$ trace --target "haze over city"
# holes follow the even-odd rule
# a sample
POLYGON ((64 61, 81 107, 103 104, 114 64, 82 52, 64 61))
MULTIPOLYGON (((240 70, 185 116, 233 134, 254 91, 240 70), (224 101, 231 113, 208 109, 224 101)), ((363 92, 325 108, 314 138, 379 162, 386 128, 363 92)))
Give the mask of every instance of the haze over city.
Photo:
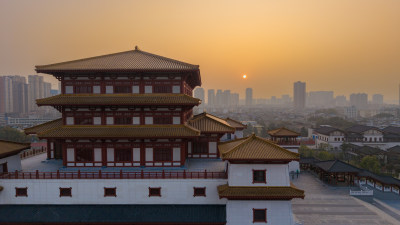
MULTIPOLYGON (((388 102, 397 102, 400 67, 400 24, 400 1, 313 1, 308 0, 299 2, 279 1, 202 1, 198 2, 180 1, 119 1, 118 3, 106 1, 67 1, 63 2, 43 1, 0 1, 0 28, 2 32, 0 39, 0 75, 24 75, 35 74, 34 66, 135 49, 135 45, 144 50, 186 62, 194 62, 200 65, 204 89, 229 89, 244 96, 245 87, 253 87, 255 98, 292 94, 293 83, 299 80, 307 82, 307 91, 333 90, 337 96, 360 92, 367 93, 371 96, 376 93, 383 94, 388 102), (247 79, 242 78, 243 74, 247 74, 247 79)), ((45 80, 52 82, 55 89, 56 80, 46 75, 45 80)))

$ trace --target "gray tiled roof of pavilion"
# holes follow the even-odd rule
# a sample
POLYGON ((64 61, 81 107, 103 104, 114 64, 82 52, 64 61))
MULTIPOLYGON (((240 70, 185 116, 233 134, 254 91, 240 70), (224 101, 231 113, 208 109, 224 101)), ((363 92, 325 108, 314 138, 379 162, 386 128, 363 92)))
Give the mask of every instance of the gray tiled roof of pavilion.
POLYGON ((361 171, 362 170, 358 168, 346 163, 339 160, 329 160, 327 161, 322 161, 315 163, 316 166, 322 169, 327 172, 350 172, 357 173, 361 171))
POLYGON ((362 134, 360 133, 362 133, 366 131, 374 129, 375 130, 382 131, 379 128, 370 126, 360 125, 355 125, 350 127, 344 130, 347 132, 356 133, 362 134))
POLYGON ((367 170, 361 170, 361 171, 358 175, 362 177, 369 177, 378 181, 385 184, 392 184, 400 186, 400 180, 397 179, 390 176, 378 175, 367 170))
POLYGON ((388 153, 395 153, 400 154, 400 145, 395 145, 397 146, 394 146, 388 149, 387 150, 388 153))
POLYGON ((337 128, 325 126, 321 127, 319 127, 315 129, 315 132, 326 135, 328 135, 333 132, 336 131, 338 131, 343 132, 343 131, 337 128))
POLYGON ((400 127, 389 126, 382 129, 382 131, 386 133, 390 133, 400 135, 400 127))

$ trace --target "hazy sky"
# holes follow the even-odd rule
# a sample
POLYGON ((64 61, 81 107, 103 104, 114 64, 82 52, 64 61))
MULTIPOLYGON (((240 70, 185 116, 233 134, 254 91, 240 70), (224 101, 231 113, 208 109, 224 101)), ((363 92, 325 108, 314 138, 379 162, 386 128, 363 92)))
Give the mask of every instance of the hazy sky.
POLYGON ((34 66, 129 50, 138 45, 142 50, 194 64, 200 65, 203 84, 203 88, 230 89, 243 95, 246 87, 253 87, 255 97, 268 97, 272 95, 292 94, 293 82, 300 80, 307 82, 307 91, 334 90, 337 95, 355 92, 380 93, 385 95, 385 100, 397 99, 400 79, 400 0, 310 0, 292 1, 278 0, 244 1, 190 0, 174 1, 102 1, 98 0, 86 1, 45 1, 39 0, 29 1, 0 0, 0 75, 23 75, 34 74, 34 66), (242 80, 242 74, 248 74, 248 79, 242 80))

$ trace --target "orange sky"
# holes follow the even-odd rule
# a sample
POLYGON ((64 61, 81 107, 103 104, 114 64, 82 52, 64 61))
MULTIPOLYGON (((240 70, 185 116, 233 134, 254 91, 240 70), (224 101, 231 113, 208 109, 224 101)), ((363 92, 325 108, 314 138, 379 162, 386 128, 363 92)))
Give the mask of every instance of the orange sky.
POLYGON ((337 95, 355 92, 380 93, 385 95, 385 100, 397 100, 400 77, 400 0, 312 0, 290 1, 283 0, 237 1, 217 1, 213 0, 189 1, 102 1, 98 0, 84 1, 10 1, 0 0, 0 75, 33 74, 35 65, 52 63, 129 50, 138 45, 142 50, 194 64, 200 65, 204 88, 230 89, 243 95, 246 87, 253 87, 255 97, 270 97, 271 95, 292 94, 292 83, 299 80, 307 82, 307 91, 334 90, 337 95), (240 77, 245 73, 249 78, 244 80, 240 77))

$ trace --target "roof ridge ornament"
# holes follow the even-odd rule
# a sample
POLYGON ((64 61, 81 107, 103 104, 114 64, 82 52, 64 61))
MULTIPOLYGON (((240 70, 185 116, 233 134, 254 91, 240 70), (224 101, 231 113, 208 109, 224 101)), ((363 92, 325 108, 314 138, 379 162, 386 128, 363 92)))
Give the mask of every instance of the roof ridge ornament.
POLYGON ((135 50, 140 50, 138 46, 136 44, 135 46, 135 50))

